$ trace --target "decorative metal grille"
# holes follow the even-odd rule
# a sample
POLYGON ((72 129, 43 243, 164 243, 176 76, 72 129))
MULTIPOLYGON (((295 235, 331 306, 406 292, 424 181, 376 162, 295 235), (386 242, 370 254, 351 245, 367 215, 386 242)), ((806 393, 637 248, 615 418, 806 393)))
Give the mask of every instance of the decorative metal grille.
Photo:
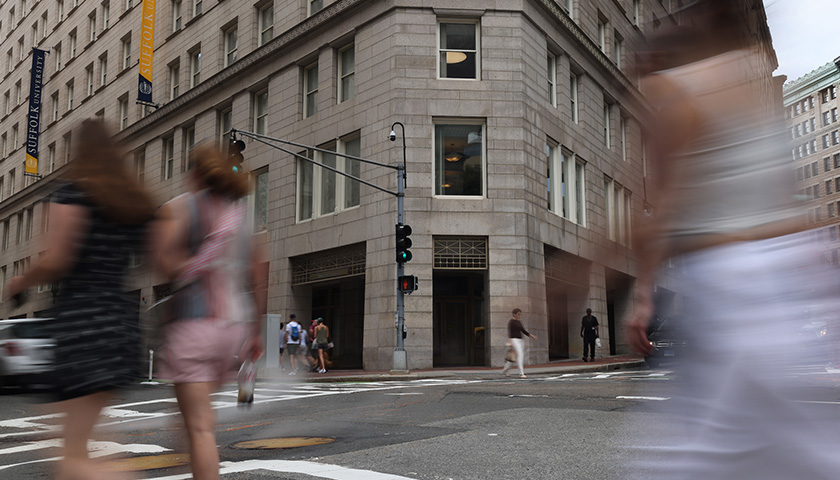
POLYGON ((335 279, 364 275, 366 262, 365 244, 361 243, 324 252, 319 252, 297 257, 291 259, 292 275, 292 285, 300 285, 335 279))
POLYGON ((434 237, 434 269, 483 270, 488 268, 487 237, 434 237))

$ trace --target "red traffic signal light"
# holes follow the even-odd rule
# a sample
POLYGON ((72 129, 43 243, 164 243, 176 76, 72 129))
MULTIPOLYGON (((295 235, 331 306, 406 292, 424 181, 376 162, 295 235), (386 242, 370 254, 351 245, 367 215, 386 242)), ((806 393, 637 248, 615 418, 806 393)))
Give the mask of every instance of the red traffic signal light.
POLYGON ((418 278, 414 275, 405 275, 398 277, 398 290, 406 294, 410 294, 418 289, 418 278))

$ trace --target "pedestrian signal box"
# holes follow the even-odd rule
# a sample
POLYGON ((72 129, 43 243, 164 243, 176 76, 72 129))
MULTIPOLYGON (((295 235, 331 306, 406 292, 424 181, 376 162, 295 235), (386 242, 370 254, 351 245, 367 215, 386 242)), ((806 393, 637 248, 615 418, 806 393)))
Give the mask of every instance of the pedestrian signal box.
POLYGON ((406 275, 398 277, 398 289, 405 294, 410 294, 418 289, 418 278, 414 275, 406 275))

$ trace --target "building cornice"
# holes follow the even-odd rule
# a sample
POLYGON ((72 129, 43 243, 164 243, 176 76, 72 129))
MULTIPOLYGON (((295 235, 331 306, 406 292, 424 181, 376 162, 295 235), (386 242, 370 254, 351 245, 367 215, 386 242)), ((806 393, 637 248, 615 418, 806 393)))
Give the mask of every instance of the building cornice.
POLYGON ((829 62, 796 79, 785 84, 783 88, 783 95, 785 103, 798 101, 800 96, 811 94, 812 92, 820 90, 832 84, 840 78, 840 68, 835 62, 829 62))

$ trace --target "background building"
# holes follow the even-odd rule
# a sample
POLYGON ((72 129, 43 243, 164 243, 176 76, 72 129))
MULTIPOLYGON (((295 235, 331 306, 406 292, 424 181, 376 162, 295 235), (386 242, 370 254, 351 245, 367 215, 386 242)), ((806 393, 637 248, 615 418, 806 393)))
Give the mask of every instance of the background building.
POLYGON ((824 246, 824 259, 827 263, 840 264, 840 193, 840 124, 838 114, 837 92, 840 87, 840 56, 832 62, 824 65, 804 76, 784 85, 784 106, 792 140, 792 157, 795 164, 798 193, 809 200, 807 215, 807 221, 824 246))
MULTIPOLYGON (((49 215, 43 203, 71 153, 74 126, 87 117, 102 116, 119 130, 137 173, 163 203, 184 191, 187 151, 199 141, 219 141, 232 127, 392 164, 402 161, 401 137, 394 144, 387 138, 393 122, 403 122, 407 147, 406 222, 413 227, 414 258, 405 269, 420 278, 420 289, 406 299, 407 349, 410 369, 449 365, 499 365, 502 361, 511 309, 522 308, 525 327, 541 338, 530 345, 530 362, 580 355, 579 320, 589 306, 602 322, 603 355, 628 352, 620 320, 629 309, 635 269, 631 238, 632 220, 646 209, 645 118, 648 108, 632 69, 632 52, 657 28, 678 23, 682 2, 651 0, 515 0, 450 2, 434 0, 283 0, 248 2, 209 0, 157 1, 153 80, 156 109, 135 104, 140 46, 141 6, 139 0, 0 1, 3 63, 0 178, 2 235, 0 278, 13 276, 36 258, 49 215), (40 179, 22 175, 30 54, 33 45, 49 51, 43 91, 40 179)), ((337 343, 333 354, 339 368, 390 369, 395 341, 394 197, 252 141, 244 153, 255 185, 250 204, 257 232, 270 253, 268 313, 325 318, 337 343)), ((300 153, 393 191, 397 176, 390 170, 303 148, 300 153)), ((143 308, 165 294, 167 288, 139 257, 128 289, 143 308)), ((768 40, 767 63, 758 67, 768 77, 776 66, 761 2, 740 1, 751 35, 768 40)), ((52 301, 47 284, 19 311, 2 304, 2 316, 43 315, 52 301)))

